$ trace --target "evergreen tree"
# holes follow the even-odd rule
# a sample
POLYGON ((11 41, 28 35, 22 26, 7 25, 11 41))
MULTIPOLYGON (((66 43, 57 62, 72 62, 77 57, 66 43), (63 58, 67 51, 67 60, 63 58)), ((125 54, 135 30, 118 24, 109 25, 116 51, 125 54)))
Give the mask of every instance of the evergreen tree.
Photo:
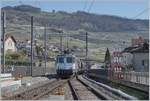
POLYGON ((106 69, 111 63, 111 59, 109 49, 107 48, 105 56, 105 60, 104 61, 106 69))

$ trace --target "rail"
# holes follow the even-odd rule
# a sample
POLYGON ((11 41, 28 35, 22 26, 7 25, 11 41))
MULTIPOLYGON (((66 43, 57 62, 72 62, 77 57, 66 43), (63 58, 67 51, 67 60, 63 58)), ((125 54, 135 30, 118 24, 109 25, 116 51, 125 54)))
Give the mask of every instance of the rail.
MULTIPOLYGON (((69 85, 71 89, 71 90, 74 100, 84 100, 88 98, 89 97, 90 98, 92 98, 92 97, 86 96, 86 97, 83 96, 89 94, 89 93, 86 92, 90 92, 90 95, 90 96, 92 96, 92 94, 94 99, 95 98, 96 99, 109 100, 118 100, 116 99, 121 100, 125 99, 128 100, 135 100, 136 98, 125 93, 119 90, 115 89, 103 84, 101 84, 85 77, 78 76, 76 79, 76 81, 69 81, 69 85), (83 89, 84 87, 88 89, 85 90, 85 88, 83 93, 83 89), (78 85, 77 87, 77 84, 80 84, 80 86, 78 85), (81 85, 82 83, 82 87, 81 85)), ((95 100, 93 99, 91 99, 93 100, 95 100)))
MULTIPOLYGON (((108 94, 113 96, 112 97, 114 98, 115 96, 121 98, 121 99, 126 99, 126 100, 137 100, 138 99, 132 96, 131 96, 121 91, 110 87, 110 86, 107 86, 107 85, 97 82, 84 76, 82 77, 85 78, 87 80, 93 83, 94 84, 98 85, 100 87, 104 88, 106 91, 109 91, 107 93, 105 93, 106 95, 105 96, 108 94), (113 93, 111 94, 111 93, 113 93), (109 94, 110 93, 110 94, 109 94), (113 95, 112 95, 113 94, 113 95)), ((109 100, 110 100, 110 99, 109 100)))
POLYGON ((35 85, 28 87, 30 88, 21 89, 18 91, 11 93, 2 96, 2 100, 27 100, 31 99, 33 100, 37 99, 46 94, 50 92, 60 86, 66 82, 67 84, 67 80, 54 80, 52 81, 48 81, 44 83, 39 84, 35 86, 35 85))
POLYGON ((75 99, 73 100, 80 100, 81 99, 75 90, 75 89, 72 85, 70 81, 68 81, 69 86, 71 90, 73 98, 75 99))
POLYGON ((67 80, 63 81, 57 82, 50 86, 50 88, 47 88, 49 89, 41 93, 39 93, 39 95, 32 98, 32 100, 37 100, 41 98, 45 95, 51 92, 55 89, 61 86, 66 83, 67 83, 67 80))
POLYGON ((72 95, 75 101, 76 100, 88 100, 86 99, 91 100, 100 99, 98 98, 100 97, 95 94, 93 89, 91 88, 86 84, 76 77, 76 79, 69 80, 69 85, 71 89, 72 95), (87 95, 88 93, 88 97, 87 95))

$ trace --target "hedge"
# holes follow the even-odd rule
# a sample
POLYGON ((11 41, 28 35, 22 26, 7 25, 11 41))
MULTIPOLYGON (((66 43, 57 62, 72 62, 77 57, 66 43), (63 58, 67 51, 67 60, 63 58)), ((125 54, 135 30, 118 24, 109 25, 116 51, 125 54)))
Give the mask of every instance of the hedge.
MULTIPOLYGON (((31 64, 31 62, 25 61, 5 61, 5 64, 8 65, 18 65, 21 66, 19 65, 30 66, 31 64)), ((35 63, 32 64, 35 65, 35 63)))

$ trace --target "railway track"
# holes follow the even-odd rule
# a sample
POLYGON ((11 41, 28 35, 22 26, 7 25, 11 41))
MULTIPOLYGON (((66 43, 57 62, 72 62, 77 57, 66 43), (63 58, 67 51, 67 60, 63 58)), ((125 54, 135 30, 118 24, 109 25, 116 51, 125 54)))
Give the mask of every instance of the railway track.
POLYGON ((108 80, 106 76, 98 75, 93 73, 89 73, 88 76, 92 77, 93 79, 97 79, 102 80, 107 82, 111 82, 117 84, 127 87, 140 92, 147 93, 149 92, 148 87, 149 89, 149 86, 142 84, 140 84, 128 81, 122 80, 117 80, 119 81, 115 80, 113 81, 109 79, 108 80))
POLYGON ((69 85, 71 89, 73 98, 75 99, 73 100, 99 100, 97 99, 104 100, 124 100, 129 99, 125 97, 120 95, 115 92, 109 90, 104 87, 101 86, 96 84, 97 83, 91 82, 89 81, 80 76, 79 77, 75 79, 75 78, 71 80, 69 80, 69 85))
POLYGON ((97 82, 84 76, 83 75, 82 80, 83 78, 87 80, 86 81, 85 83, 87 83, 88 85, 88 83, 92 86, 98 89, 99 90, 100 90, 107 100, 136 100, 138 99, 125 93, 117 89, 111 87, 107 85, 100 83, 97 82))
POLYGON ((66 83, 67 83, 68 79, 64 80, 56 80, 50 81, 40 84, 36 86, 23 89, 21 89, 18 91, 11 93, 2 96, 2 100, 35 100, 40 99, 47 94, 51 92, 55 89, 66 83))
MULTIPOLYGON (((72 97, 71 100, 100 100, 121 100, 128 99, 124 97, 117 94, 115 93, 117 92, 113 92, 95 83, 88 80, 81 76, 76 76, 78 77, 72 77, 68 79, 59 80, 55 79, 51 81, 42 82, 41 84, 31 86, 24 89, 20 89, 19 91, 16 91, 12 93, 10 93, 4 96, 3 94, 2 99, 3 100, 43 100, 41 99, 47 100, 51 99, 52 94, 53 95, 56 95, 60 97, 62 95, 63 97, 66 96, 67 95, 68 97, 70 96, 72 97), (67 87, 67 91, 65 88, 67 84, 69 88, 69 89, 67 87), (53 93, 57 93, 58 94, 53 94, 53 93), (67 93, 66 92, 70 91, 67 93)), ((58 97, 54 98, 57 99, 57 98, 58 97)), ((68 100, 70 99, 66 99, 68 100)))
POLYGON ((100 98, 95 94, 94 93, 88 86, 87 86, 81 81, 77 78, 74 78, 70 80, 69 79, 68 83, 71 89, 72 95, 75 101, 76 100, 97 100, 100 98))
POLYGON ((67 83, 68 80, 60 80, 52 84, 50 84, 46 91, 43 92, 37 96, 32 98, 34 100, 36 100, 45 98, 47 97, 44 97, 48 95, 56 89, 58 90, 58 95, 64 95, 60 93, 64 93, 62 91, 62 86, 66 83, 67 83))

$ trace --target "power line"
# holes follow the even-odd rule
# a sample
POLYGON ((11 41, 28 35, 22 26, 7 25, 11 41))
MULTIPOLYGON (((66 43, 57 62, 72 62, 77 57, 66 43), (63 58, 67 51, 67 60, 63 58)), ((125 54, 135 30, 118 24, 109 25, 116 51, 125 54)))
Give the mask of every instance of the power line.
POLYGON ((96 0, 92 0, 92 1, 88 9, 88 11, 89 13, 91 9, 95 1, 96 0))
POLYGON ((22 5, 24 3, 20 0, 19 0, 19 4, 22 5))
MULTIPOLYGON (((88 69, 87 65, 88 53, 88 33, 86 31, 86 69, 88 69)), ((95 1, 96 0, 92 0, 92 2, 91 2, 87 11, 89 13, 95 1)))
MULTIPOLYGON (((7 28, 16 27, 14 28, 19 27, 25 27, 23 28, 28 27, 29 27, 30 29, 31 25, 27 25, 17 24, 9 24, 8 23, 7 28)), ((36 25, 38 26, 34 25, 33 24, 33 28, 43 29, 44 31, 44 26, 40 26, 36 25)), ((62 30, 60 30, 54 29, 53 27, 45 27, 51 30, 60 31, 62 30)))
POLYGON ((84 3, 83 12, 86 8, 88 3, 88 0, 85 0, 85 5, 84 3))
POLYGON ((132 18, 133 19, 135 19, 143 14, 148 10, 150 9, 148 8, 145 9, 141 12, 137 14, 137 15, 132 18))

